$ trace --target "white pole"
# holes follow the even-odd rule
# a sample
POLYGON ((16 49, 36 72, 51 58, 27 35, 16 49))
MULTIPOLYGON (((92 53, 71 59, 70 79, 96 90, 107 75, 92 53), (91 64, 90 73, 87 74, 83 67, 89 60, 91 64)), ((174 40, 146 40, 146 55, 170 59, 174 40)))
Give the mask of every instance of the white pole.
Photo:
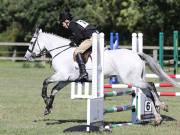
POLYGON ((143 51, 143 34, 142 33, 138 33, 138 50, 137 48, 138 52, 142 53, 143 51))
POLYGON ((138 34, 134 33, 132 35, 132 50, 133 52, 137 52, 138 51, 137 47, 138 49, 137 44, 137 35, 138 34))
POLYGON ((74 99, 75 97, 75 86, 76 88, 75 84, 76 86, 75 82, 72 82, 71 85, 71 99, 74 99))
POLYGON ((77 85, 77 93, 78 97, 82 97, 82 92, 83 88, 82 83, 78 82, 77 85))
POLYGON ((98 39, 97 41, 98 37, 98 34, 97 33, 93 33, 92 38, 93 39, 92 44, 92 69, 93 67, 92 74, 92 96, 93 98, 97 98, 97 62, 98 64, 97 59, 97 48, 98 42, 97 44, 98 39))
POLYGON ((90 94, 90 90, 89 85, 91 85, 87 82, 85 82, 84 87, 84 92, 85 98, 89 98, 90 94))
POLYGON ((100 38, 98 50, 99 54, 97 57, 98 59, 98 71, 97 69, 98 73, 98 78, 97 82, 98 86, 98 93, 99 93, 98 97, 104 97, 104 33, 100 33, 100 38))

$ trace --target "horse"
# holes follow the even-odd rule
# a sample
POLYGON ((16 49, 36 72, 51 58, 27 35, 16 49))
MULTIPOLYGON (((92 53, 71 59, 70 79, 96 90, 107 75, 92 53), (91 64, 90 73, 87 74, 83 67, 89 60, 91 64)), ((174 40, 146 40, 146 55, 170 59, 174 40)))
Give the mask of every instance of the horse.
MULTIPOLYGON (((52 67, 54 71, 54 74, 44 80, 42 90, 42 97, 44 101, 46 106, 45 108, 44 115, 50 114, 53 107, 53 102, 56 94, 68 84, 77 80, 79 76, 79 70, 76 63, 73 59, 73 53, 76 48, 69 45, 71 41, 70 40, 51 33, 42 32, 42 30, 36 30, 31 40, 28 48, 25 55, 25 59, 29 61, 44 54, 44 52, 48 52, 52 57, 52 67), (52 89, 49 97, 47 94, 47 88, 50 83, 56 83, 52 89)), ((145 61, 152 71, 161 78, 171 83, 176 87, 180 87, 179 84, 172 79, 166 74, 155 60, 150 56, 144 53, 135 53, 130 50, 126 49, 120 49, 112 50, 104 49, 104 77, 106 78, 112 75, 116 75, 121 82, 127 84, 132 84, 132 86, 139 88, 147 95, 151 95, 153 103, 152 108, 155 118, 155 124, 157 125, 161 123, 162 119, 157 108, 159 108, 165 111, 168 111, 168 107, 165 103, 160 100, 153 82, 146 82, 145 75, 145 61)), ((90 58, 86 64, 86 68, 88 73, 88 80, 91 81, 92 77, 92 62, 90 58)))

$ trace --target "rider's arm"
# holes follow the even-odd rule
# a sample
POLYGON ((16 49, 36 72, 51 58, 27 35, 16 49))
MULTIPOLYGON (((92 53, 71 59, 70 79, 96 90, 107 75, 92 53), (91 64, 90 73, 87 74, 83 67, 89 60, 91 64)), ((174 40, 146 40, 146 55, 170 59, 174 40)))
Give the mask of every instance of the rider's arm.
POLYGON ((80 44, 84 39, 83 30, 77 23, 72 21, 71 23, 70 21, 69 28, 72 33, 72 36, 69 38, 77 44, 80 44))

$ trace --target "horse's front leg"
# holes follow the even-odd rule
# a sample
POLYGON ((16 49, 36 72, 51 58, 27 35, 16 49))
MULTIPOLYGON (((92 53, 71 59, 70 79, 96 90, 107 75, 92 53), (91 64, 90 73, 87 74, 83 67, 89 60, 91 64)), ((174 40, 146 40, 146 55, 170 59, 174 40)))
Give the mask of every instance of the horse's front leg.
POLYGON ((51 113, 52 107, 53 109, 53 104, 55 96, 58 92, 66 86, 69 82, 68 82, 61 81, 57 83, 53 88, 51 92, 51 94, 49 98, 48 104, 46 104, 46 109, 45 107, 44 115, 46 115, 50 113, 51 113))
POLYGON ((46 78, 43 83, 42 91, 41 95, 46 105, 48 105, 49 101, 49 98, 47 94, 47 88, 50 83, 51 83, 53 82, 49 81, 49 78, 46 78))

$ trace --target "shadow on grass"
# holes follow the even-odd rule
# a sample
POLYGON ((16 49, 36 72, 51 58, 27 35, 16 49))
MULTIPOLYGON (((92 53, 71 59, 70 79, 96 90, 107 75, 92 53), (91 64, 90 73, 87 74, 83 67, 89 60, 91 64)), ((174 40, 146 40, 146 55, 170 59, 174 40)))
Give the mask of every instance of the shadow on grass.
MULTIPOLYGON (((88 121, 80 119, 75 119, 63 120, 49 119, 41 119, 39 120, 35 120, 32 122, 46 122, 46 125, 57 125, 55 124, 59 125, 57 124, 71 123, 77 123, 84 124, 88 121)), ((104 123, 103 121, 104 125, 115 124, 119 123, 117 124, 131 123, 128 121, 115 121, 117 122, 111 121, 104 121, 104 123)), ((142 124, 147 124, 148 122, 144 123, 142 124)))
POLYGON ((163 118, 163 121, 177 121, 177 120, 169 116, 163 115, 160 116, 163 118))
MULTIPOLYGON (((64 120, 50 119, 38 119, 40 120, 35 120, 32 122, 43 122, 41 121, 48 122, 45 124, 49 125, 60 124, 67 123, 71 123, 69 122, 74 123, 86 123, 86 120, 78 119, 64 120)), ((163 115, 161 115, 163 119, 163 121, 177 121, 177 120, 169 116, 163 115)), ((118 123, 127 123, 127 121, 119 121, 113 122, 115 121, 111 121, 105 122, 107 121, 103 122, 106 124, 110 124, 111 122, 111 124, 118 123)))
POLYGON ((74 119, 72 120, 59 120, 48 122, 47 121, 46 125, 53 125, 58 124, 71 123, 86 123, 86 120, 74 119))
POLYGON ((64 120, 50 119, 42 119, 38 120, 34 120, 33 122, 46 122, 46 125, 54 125, 58 124, 71 123, 86 123, 86 120, 75 119, 69 120, 64 120))
MULTIPOLYGON (((58 124, 71 123, 79 123, 83 124, 87 122, 86 120, 78 119, 72 119, 64 120, 50 119, 38 119, 40 120, 35 120, 32 122, 46 122, 46 125, 54 125, 58 124)), ((111 121, 104 121, 105 126, 106 125, 110 124, 114 124, 119 123, 119 124, 126 123, 130 123, 126 121, 115 121, 117 122, 111 121)))
MULTIPOLYGON (((88 126, 91 132, 107 131, 109 132, 113 131, 110 129, 106 130, 104 127, 103 130, 99 127, 95 126, 90 126, 86 125, 86 124, 86 120, 77 119, 65 120, 48 119, 47 119, 43 119, 39 120, 35 120, 32 122, 46 122, 46 125, 55 125, 67 123, 76 123, 80 124, 66 129, 62 132, 86 132, 88 126), (84 124, 85 124, 85 125, 81 125, 84 124)), ((103 125, 109 125, 118 124, 122 124, 122 126, 130 126, 126 123, 130 123, 126 121, 115 121, 117 122, 111 121, 104 121, 103 125)), ((169 116, 163 115, 161 115, 163 119, 163 121, 177 121, 177 120, 169 116)), ((152 124, 151 122, 145 122, 138 125, 143 125, 143 126, 147 125, 151 123, 152 124)))

